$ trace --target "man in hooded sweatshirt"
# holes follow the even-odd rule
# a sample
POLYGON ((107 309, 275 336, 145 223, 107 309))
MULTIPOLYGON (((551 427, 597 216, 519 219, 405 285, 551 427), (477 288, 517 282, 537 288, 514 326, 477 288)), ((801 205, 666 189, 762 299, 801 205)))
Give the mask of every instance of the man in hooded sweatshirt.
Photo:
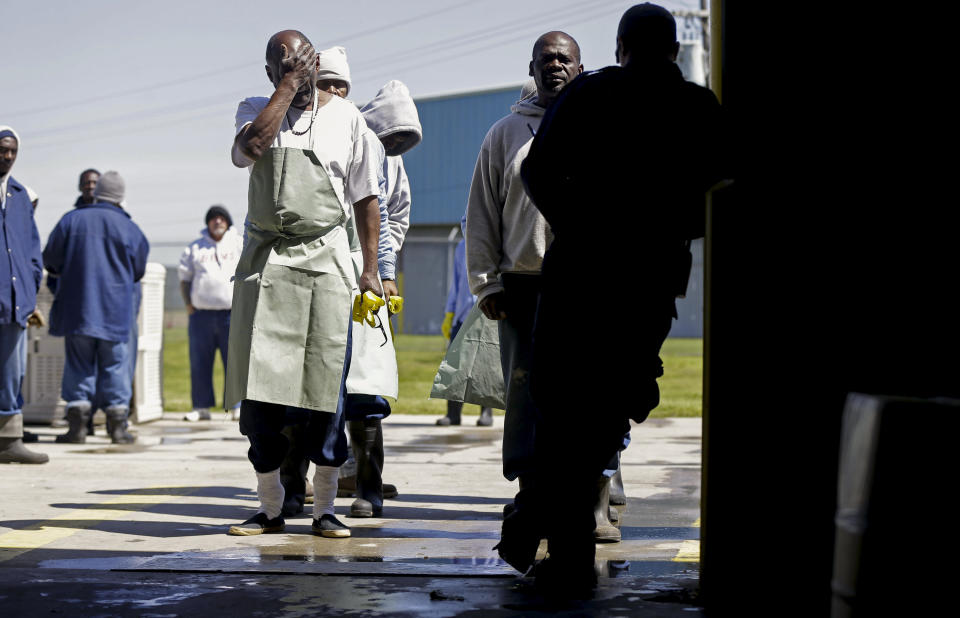
POLYGON ((107 419, 107 431, 113 443, 132 443, 136 438, 126 430, 131 394, 130 367, 130 338, 137 300, 137 283, 144 275, 150 245, 141 230, 120 205, 124 201, 125 183, 116 171, 108 171, 100 177, 94 193, 95 203, 81 205, 64 215, 51 233, 43 252, 43 263, 49 274, 59 278, 50 318, 50 335, 64 336, 66 357, 62 382, 62 397, 67 403, 68 432, 56 438, 58 442, 85 443, 87 426, 94 405, 102 405, 107 419))
POLYGON ((33 206, 24 186, 10 175, 19 152, 20 138, 12 128, 0 125, 0 216, 3 228, 0 238, 0 255, 7 255, 0 265, 0 463, 40 464, 48 461, 48 455, 28 450, 23 443, 23 425, 21 389, 26 367, 26 325, 35 323, 36 296, 42 276, 40 241, 33 215, 33 206))
MULTIPOLYGON (((183 252, 178 269, 181 291, 188 315, 189 354, 190 358, 192 411, 183 418, 188 421, 211 420, 210 409, 216 404, 213 389, 213 365, 216 353, 219 348, 223 367, 227 364, 228 341, 234 276, 243 244, 243 239, 233 226, 229 212, 222 205, 213 205, 206 212, 205 225, 200 238, 192 242, 183 252)), ((239 419, 239 407, 234 407, 233 412, 234 421, 239 419)))
MULTIPOLYGON (((393 79, 382 87, 375 97, 360 109, 369 129, 384 147, 381 169, 381 233, 378 266, 386 298, 400 296, 396 281, 396 259, 408 229, 411 200, 409 185, 401 156, 421 142, 422 131, 415 104, 405 84, 393 79)), ((368 346, 365 353, 369 361, 352 365, 348 380, 347 413, 353 453, 356 464, 356 499, 351 506, 351 517, 371 517, 381 515, 384 497, 397 496, 396 488, 381 483, 384 457, 382 419, 390 414, 390 406, 385 397, 397 398, 397 370, 394 346, 368 346)), ((370 341, 370 335, 361 324, 354 327, 357 342, 370 341)))
POLYGON ((511 109, 512 113, 493 124, 482 144, 473 176, 466 213, 466 262, 471 291, 478 297, 478 307, 488 319, 499 321, 501 360, 505 390, 505 411, 502 461, 504 476, 511 481, 518 479, 521 488, 531 487, 536 483, 533 457, 536 413, 529 389, 533 326, 537 305, 543 256, 552 239, 551 230, 524 191, 518 173, 546 109, 565 86, 582 72, 579 45, 566 33, 554 31, 539 36, 533 47, 529 70, 536 87, 535 95, 519 100, 511 109))

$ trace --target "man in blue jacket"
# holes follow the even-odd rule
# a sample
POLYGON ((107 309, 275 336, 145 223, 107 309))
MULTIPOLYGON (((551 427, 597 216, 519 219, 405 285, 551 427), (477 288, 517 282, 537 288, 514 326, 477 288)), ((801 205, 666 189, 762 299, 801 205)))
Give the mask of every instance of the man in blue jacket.
POLYGON ((42 275, 39 236, 33 216, 33 206, 25 188, 10 175, 20 144, 19 136, 10 127, 0 126, 0 219, 3 223, 0 238, 0 260, 0 463, 44 463, 48 461, 48 455, 28 450, 23 443, 23 431, 21 387, 26 365, 26 325, 35 323, 36 295, 42 275))
POLYGON ((126 430, 131 390, 127 361, 131 350, 130 339, 131 323, 135 315, 137 284, 144 274, 149 247, 148 240, 120 205, 124 196, 124 181, 116 171, 108 171, 101 176, 94 193, 94 204, 81 204, 61 218, 49 238, 43 253, 43 263, 49 275, 59 279, 50 319, 50 335, 65 337, 66 358, 62 383, 62 397, 67 403, 68 432, 56 438, 58 442, 85 443, 87 424, 94 402, 102 406, 107 418, 107 431, 113 443, 132 443, 136 438, 126 430))

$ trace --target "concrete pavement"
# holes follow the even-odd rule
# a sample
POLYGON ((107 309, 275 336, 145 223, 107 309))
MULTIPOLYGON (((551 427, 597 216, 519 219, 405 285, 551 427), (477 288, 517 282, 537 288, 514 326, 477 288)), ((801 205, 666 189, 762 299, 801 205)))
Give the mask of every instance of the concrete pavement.
POLYGON ((234 422, 216 414, 212 422, 187 423, 169 412, 162 421, 137 426, 138 444, 112 446, 101 428, 85 445, 54 444, 53 437, 64 429, 32 428, 42 439, 31 447, 51 455, 49 465, 0 465, 0 611, 10 616, 62 611, 75 615, 188 615, 215 608, 243 615, 289 615, 350 613, 354 615, 456 615, 475 612, 498 615, 568 612, 662 616, 696 615, 697 560, 699 556, 700 418, 652 419, 635 428, 621 467, 629 503, 622 513, 622 543, 598 545, 597 558, 602 577, 596 599, 558 608, 546 604, 492 549, 498 539, 502 506, 511 500, 516 488, 500 475, 501 415, 490 428, 475 427, 470 416, 461 427, 435 427, 433 416, 392 416, 385 421, 385 481, 397 484, 400 496, 386 502, 383 518, 348 519, 351 498, 337 498, 337 515, 352 528, 352 539, 326 539, 310 535, 310 515, 288 519, 286 533, 247 537, 228 537, 227 528, 256 512, 255 478, 246 457, 247 443, 234 422))

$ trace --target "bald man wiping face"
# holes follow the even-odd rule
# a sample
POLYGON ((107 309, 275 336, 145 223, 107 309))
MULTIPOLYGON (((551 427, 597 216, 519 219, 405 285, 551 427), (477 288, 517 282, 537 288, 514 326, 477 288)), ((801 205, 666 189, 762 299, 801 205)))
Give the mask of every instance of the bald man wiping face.
POLYGON ((285 30, 275 34, 269 39, 266 50, 266 70, 268 78, 275 87, 279 87, 281 80, 291 72, 299 87, 290 105, 300 109, 311 109, 313 104, 318 66, 317 54, 308 38, 301 32, 294 30, 285 30))

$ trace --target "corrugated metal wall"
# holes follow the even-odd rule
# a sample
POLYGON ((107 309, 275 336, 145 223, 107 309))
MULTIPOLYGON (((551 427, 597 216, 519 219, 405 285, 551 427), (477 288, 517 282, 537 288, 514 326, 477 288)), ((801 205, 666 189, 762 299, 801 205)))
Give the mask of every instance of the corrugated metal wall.
POLYGON ((405 302, 401 331, 410 334, 439 334, 444 312, 444 307, 452 276, 453 249, 459 239, 459 222, 465 210, 472 176, 480 146, 488 130, 496 121, 510 113, 510 106, 519 99, 522 84, 508 87, 455 95, 420 99, 416 101, 424 135, 422 143, 404 156, 404 164, 410 181, 412 197, 411 226, 401 253, 399 265, 402 273, 405 302))
POLYGON ((410 224, 458 224, 465 210, 471 180, 479 149, 485 135, 494 122, 510 113, 510 106, 519 99, 522 83, 506 88, 446 97, 429 98, 415 101, 423 129, 423 141, 403 157, 410 182, 413 200, 410 224))

